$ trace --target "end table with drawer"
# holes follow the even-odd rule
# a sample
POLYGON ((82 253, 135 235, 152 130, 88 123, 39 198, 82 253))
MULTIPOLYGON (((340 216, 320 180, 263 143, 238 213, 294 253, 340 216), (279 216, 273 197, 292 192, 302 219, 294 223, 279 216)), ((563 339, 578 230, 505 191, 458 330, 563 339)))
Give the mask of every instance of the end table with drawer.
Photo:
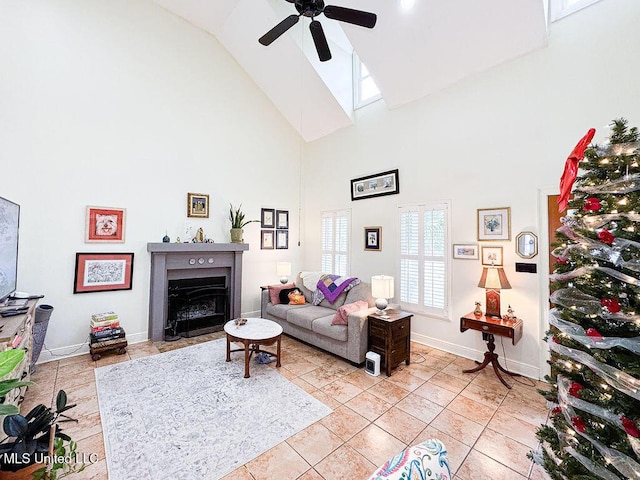
POLYGON ((483 369, 490 364, 499 380, 510 390, 512 386, 508 384, 501 374, 501 372, 505 373, 513 377, 520 376, 520 375, 505 369, 498 361, 498 354, 494 353, 495 348, 494 335, 510 338, 514 346, 522 338, 523 332, 523 320, 518 318, 501 318, 482 315, 476 315, 472 312, 465 315, 460 318, 460 331, 463 332, 470 329, 482 332, 483 338, 487 343, 487 350, 484 355, 484 362, 475 362, 479 365, 473 369, 463 370, 463 373, 474 373, 483 369))
POLYGON ((381 358, 381 369, 386 370, 387 377, 391 375, 391 371, 405 361, 406 365, 410 365, 410 340, 411 320, 412 314, 396 310, 387 310, 388 318, 383 318, 381 315, 375 314, 368 315, 368 340, 369 350, 379 354, 381 358))

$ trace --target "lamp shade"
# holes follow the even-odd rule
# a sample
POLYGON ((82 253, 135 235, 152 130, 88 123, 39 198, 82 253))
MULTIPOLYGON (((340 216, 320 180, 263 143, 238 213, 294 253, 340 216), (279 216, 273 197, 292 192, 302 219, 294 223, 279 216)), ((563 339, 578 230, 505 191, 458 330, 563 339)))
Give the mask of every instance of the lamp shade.
POLYGON ((372 296, 375 298, 381 298, 388 299, 394 297, 394 278, 391 276, 381 275, 371 276, 371 286, 372 296))
POLYGON ((482 288, 499 290, 500 289, 510 289, 512 288, 507 278, 503 268, 497 267, 484 267, 478 286, 482 288))
POLYGON ((282 276, 287 276, 291 274, 291 263, 289 262, 277 262, 277 275, 282 276))

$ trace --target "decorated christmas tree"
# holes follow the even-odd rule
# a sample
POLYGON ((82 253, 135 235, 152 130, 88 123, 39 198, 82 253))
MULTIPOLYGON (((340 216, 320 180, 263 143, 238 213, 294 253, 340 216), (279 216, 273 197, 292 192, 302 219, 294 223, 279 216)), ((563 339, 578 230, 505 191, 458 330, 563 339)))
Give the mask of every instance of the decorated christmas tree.
POLYGON ((625 118, 612 121, 610 138, 606 144, 589 146, 595 131, 591 129, 578 144, 567 160, 561 181, 560 210, 568 209, 557 235, 558 241, 553 251, 557 266, 550 279, 552 309, 549 313, 550 328, 546 337, 550 351, 551 376, 546 377, 551 387, 543 392, 552 407, 549 422, 538 430, 537 436, 542 442, 542 450, 533 455, 553 479, 605 479, 609 480, 640 479, 640 234, 640 147, 638 129, 628 127, 625 118), (574 182, 573 199, 568 200, 574 182))
POLYGON ((613 120, 608 144, 589 146, 595 132, 592 128, 578 144, 567 160, 561 181, 560 210, 568 209, 557 235, 558 241, 553 251, 557 266, 551 277, 551 300, 553 307, 549 313, 550 326, 546 338, 550 352, 551 375, 547 377, 550 388, 542 392, 552 408, 548 423, 537 431, 543 447, 534 456, 553 479, 640 479, 640 237, 638 233, 640 229, 640 146, 638 130, 627 126, 626 119, 613 120))

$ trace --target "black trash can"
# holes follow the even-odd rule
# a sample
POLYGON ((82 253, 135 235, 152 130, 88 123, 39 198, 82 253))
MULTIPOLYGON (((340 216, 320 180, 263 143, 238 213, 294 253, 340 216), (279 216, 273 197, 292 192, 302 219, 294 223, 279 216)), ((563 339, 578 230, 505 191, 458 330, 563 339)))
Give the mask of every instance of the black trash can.
POLYGON ((54 307, 50 305, 43 304, 36 307, 33 329, 33 343, 31 361, 30 372, 32 375, 35 371, 36 367, 35 365, 41 352, 44 342, 50 318, 53 311, 54 307))

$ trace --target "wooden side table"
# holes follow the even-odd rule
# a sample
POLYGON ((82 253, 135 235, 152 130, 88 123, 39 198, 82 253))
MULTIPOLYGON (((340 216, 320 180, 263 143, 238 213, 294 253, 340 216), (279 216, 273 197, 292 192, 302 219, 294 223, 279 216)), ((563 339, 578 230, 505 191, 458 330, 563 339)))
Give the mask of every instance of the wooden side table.
POLYGON ((483 315, 476 316, 472 311, 460 318, 460 331, 464 332, 469 329, 480 331, 483 333, 483 338, 487 343, 488 350, 484 355, 484 360, 482 363, 478 362, 478 367, 471 369, 463 370, 463 373, 473 373, 484 369, 487 365, 491 364, 496 375, 505 386, 510 389, 512 387, 505 380, 501 374, 503 372, 511 376, 521 376, 518 374, 508 371, 499 364, 498 355, 494 353, 495 346, 494 339, 494 335, 511 338, 514 346, 519 341, 522 336, 523 330, 523 320, 518 318, 510 319, 504 319, 493 317, 487 317, 483 315))
POLYGON ((387 376, 391 376, 391 371, 404 361, 408 366, 410 363, 410 340, 411 320, 412 314, 400 311, 387 310, 389 317, 388 319, 383 318, 376 314, 372 314, 368 316, 368 340, 369 350, 379 354, 381 357, 381 369, 385 369, 387 376))

